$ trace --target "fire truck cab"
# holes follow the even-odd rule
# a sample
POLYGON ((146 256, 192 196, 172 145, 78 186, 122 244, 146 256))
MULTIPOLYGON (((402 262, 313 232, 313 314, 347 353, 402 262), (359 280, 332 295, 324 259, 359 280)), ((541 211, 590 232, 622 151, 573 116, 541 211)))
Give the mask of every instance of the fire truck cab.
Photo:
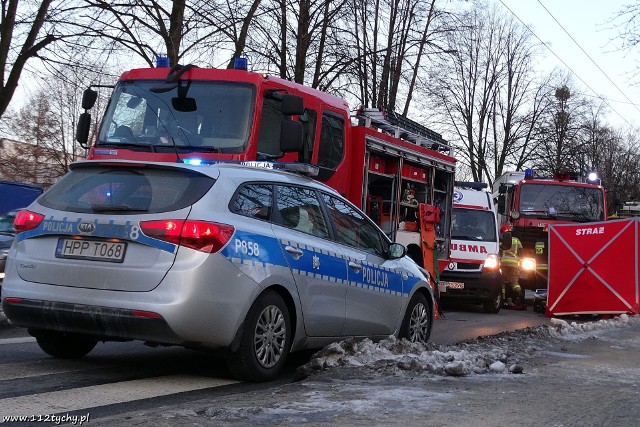
POLYGON ((532 169, 521 172, 507 172, 496 180, 493 187, 500 223, 510 223, 512 227, 512 235, 520 240, 525 250, 520 259, 535 260, 535 263, 526 263, 531 267, 528 272, 521 269, 520 283, 526 290, 547 289, 548 265, 548 226, 554 224, 579 223, 607 220, 607 211, 605 191, 596 176, 593 182, 578 182, 577 176, 566 173, 560 173, 550 177, 536 177, 532 169))
MULTIPOLYGON (((311 163, 319 168, 317 179, 332 187, 369 215, 389 237, 406 245, 411 256, 423 267, 426 260, 444 269, 449 253, 452 194, 455 163, 451 148, 439 134, 391 111, 361 109, 353 117, 346 101, 336 96, 283 79, 242 69, 219 69, 177 65, 172 68, 133 69, 122 74, 114 88, 94 140, 89 145, 88 136, 91 125, 90 110, 95 103, 98 92, 90 87, 85 91, 82 106, 85 110, 78 123, 77 141, 89 150, 88 158, 192 163, 228 161, 269 161, 311 163), (424 247, 420 235, 418 208, 421 203, 439 207, 440 215, 435 227, 436 241, 428 250, 437 250, 437 262, 424 259, 424 247)), ((437 275, 435 268, 427 268, 433 277, 437 275)))

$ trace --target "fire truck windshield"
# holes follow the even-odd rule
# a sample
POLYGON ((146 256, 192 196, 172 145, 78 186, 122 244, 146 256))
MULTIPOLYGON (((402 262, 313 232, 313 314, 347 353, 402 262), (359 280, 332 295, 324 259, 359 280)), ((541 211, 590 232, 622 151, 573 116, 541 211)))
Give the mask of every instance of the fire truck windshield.
POLYGON ((598 221, 604 220, 604 208, 603 191, 597 188, 579 186, 544 184, 523 184, 520 188, 519 211, 522 216, 529 217, 547 218, 557 220, 581 222, 598 221))
POLYGON ((214 81, 178 81, 179 85, 167 86, 163 81, 145 80, 119 82, 114 91, 102 124, 97 143, 98 146, 112 146, 158 152, 178 150, 183 152, 194 151, 204 151, 224 153, 243 153, 246 149, 251 129, 257 89, 252 84, 214 81))

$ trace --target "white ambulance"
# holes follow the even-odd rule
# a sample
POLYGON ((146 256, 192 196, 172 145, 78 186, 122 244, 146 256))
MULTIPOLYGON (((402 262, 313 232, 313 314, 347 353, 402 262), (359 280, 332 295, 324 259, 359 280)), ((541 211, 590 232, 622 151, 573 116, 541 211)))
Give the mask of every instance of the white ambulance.
POLYGON ((488 313, 499 313, 503 300, 499 258, 500 244, 497 217, 491 193, 486 190, 486 183, 456 181, 454 191, 453 202, 451 243, 451 255, 449 264, 440 276, 439 287, 441 299, 445 308, 448 301, 456 300, 471 303, 482 304, 484 311, 488 313))

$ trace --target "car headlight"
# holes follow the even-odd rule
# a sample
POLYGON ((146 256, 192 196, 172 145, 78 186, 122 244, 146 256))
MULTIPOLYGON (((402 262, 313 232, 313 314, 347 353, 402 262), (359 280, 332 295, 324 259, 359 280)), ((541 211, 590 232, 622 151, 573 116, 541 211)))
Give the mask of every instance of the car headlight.
POLYGON ((483 269, 486 270, 497 270, 499 267, 499 259, 497 255, 495 254, 489 254, 485 260, 484 262, 483 269))
POLYGON ((522 271, 530 272, 536 270, 536 262, 534 258, 526 257, 525 257, 521 259, 520 263, 520 267, 522 271))

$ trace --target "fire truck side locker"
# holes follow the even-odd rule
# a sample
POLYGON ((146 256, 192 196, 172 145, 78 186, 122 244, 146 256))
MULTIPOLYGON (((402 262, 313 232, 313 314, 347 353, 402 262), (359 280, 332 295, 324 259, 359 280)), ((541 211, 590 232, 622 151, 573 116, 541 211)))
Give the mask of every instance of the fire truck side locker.
MULTIPOLYGON (((419 265, 424 266, 420 234, 419 211, 420 203, 435 205, 440 209, 440 220, 436 227, 436 251, 438 259, 438 271, 443 270, 448 261, 449 253, 451 209, 455 162, 452 158, 364 126, 355 126, 353 130, 352 153, 354 164, 352 171, 353 189, 361 189, 360 200, 364 210, 389 236, 393 240, 406 246, 409 254, 419 265), (356 184, 361 181, 362 187, 356 184)), ((434 279, 439 272, 433 271, 434 279)))

